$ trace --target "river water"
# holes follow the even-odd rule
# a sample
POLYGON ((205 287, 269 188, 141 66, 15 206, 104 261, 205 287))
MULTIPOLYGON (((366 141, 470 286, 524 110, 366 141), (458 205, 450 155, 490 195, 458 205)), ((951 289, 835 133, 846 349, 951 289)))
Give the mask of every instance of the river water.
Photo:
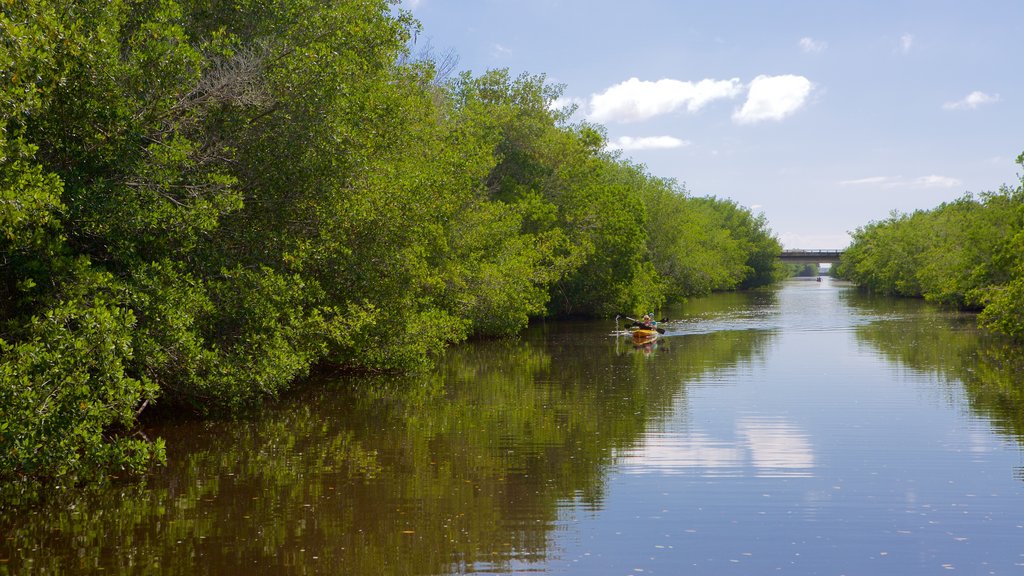
POLYGON ((170 462, 143 481, 54 498, 27 510, 0 508, 0 574, 388 574, 433 575, 474 573, 634 575, 663 574, 1024 574, 1024 374, 1020 352, 978 334, 972 316, 939 310, 921 302, 868 297, 839 281, 790 280, 774 290, 711 296, 669 311, 666 334, 646 348, 614 335, 614 321, 554 322, 531 327, 519 341, 474 343, 454 349, 428 374, 404 377, 326 375, 259 413, 230 422, 165 422, 146 433, 166 438, 170 462))

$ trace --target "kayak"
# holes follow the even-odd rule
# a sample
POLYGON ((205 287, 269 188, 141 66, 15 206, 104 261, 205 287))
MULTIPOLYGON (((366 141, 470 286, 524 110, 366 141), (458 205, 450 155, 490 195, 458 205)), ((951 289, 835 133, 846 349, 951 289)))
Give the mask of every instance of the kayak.
POLYGON ((631 333, 634 343, 646 343, 655 340, 658 336, 658 332, 653 329, 636 329, 631 331, 631 333))

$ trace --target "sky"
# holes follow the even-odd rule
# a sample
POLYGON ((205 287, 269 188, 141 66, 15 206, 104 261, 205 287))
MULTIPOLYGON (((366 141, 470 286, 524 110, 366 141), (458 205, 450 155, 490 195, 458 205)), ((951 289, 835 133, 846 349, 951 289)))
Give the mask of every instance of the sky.
POLYGON ((766 217, 769 227, 787 249, 839 249, 848 246, 853 230, 895 214, 926 210, 963 196, 1020 186, 1022 168, 1014 161, 1024 150, 1024 0, 843 1, 819 0, 403 0, 401 5, 423 24, 413 50, 429 47, 437 54, 452 52, 458 59, 457 69, 478 75, 492 69, 546 76, 547 82, 564 86, 560 104, 577 104, 576 120, 604 125, 611 147, 655 176, 676 179, 692 195, 730 199, 766 217))

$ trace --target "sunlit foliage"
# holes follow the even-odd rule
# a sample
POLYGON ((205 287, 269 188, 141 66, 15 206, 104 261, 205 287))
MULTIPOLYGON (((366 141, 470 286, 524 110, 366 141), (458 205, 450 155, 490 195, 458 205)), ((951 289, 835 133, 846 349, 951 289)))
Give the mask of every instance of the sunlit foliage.
POLYGON ((691 197, 684 187, 670 180, 650 180, 642 193, 652 224, 648 243, 651 261, 666 281, 670 296, 678 298, 715 291, 757 287, 772 283, 784 276, 784 268, 778 261, 781 245, 768 228, 764 215, 756 215, 732 201, 709 197, 691 197))

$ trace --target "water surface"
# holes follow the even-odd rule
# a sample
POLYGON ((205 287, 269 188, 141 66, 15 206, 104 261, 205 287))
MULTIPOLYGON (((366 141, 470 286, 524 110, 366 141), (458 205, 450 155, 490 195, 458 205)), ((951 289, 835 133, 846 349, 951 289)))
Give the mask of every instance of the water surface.
POLYGON ((671 312, 665 335, 651 346, 634 347, 629 339, 613 336, 614 322, 551 322, 532 327, 518 342, 478 342, 452 350, 433 372, 411 378, 325 376, 259 414, 238 421, 165 423, 147 432, 167 439, 170 463, 141 484, 123 484, 0 515, 0 574, 86 573, 165 574, 842 574, 1024 574, 1024 491, 1020 440, 1024 425, 1024 386, 1020 353, 976 333, 972 316, 942 311, 915 301, 865 297, 843 283, 792 280, 776 290, 701 298, 671 312))

